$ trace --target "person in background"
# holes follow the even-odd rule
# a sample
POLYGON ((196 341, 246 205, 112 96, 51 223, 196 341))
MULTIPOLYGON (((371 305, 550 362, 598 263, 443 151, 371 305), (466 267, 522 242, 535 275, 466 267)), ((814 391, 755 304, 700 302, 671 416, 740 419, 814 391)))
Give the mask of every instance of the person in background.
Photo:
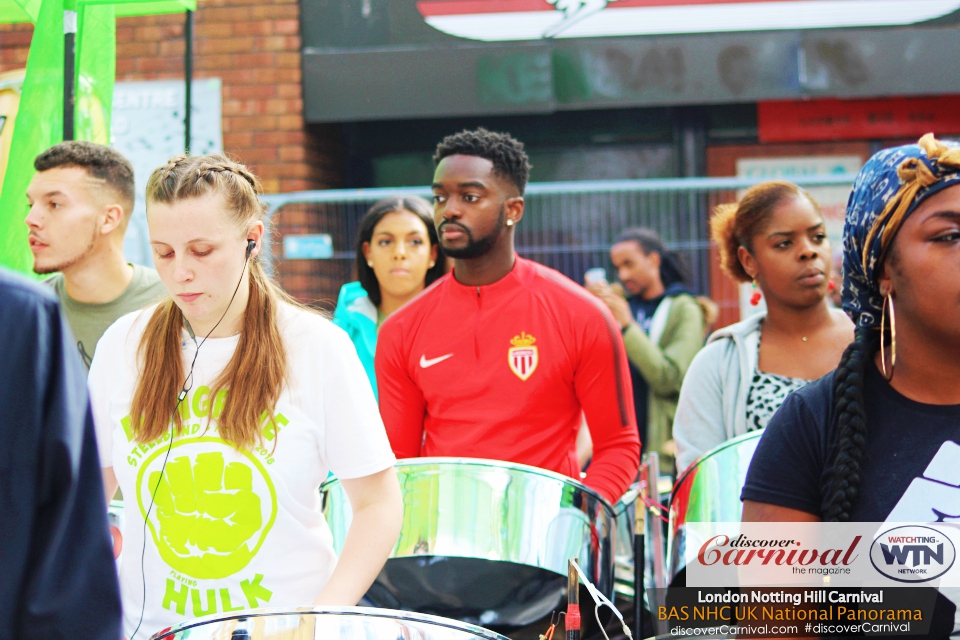
POLYGON ((83 140, 58 143, 37 156, 34 162, 36 172, 27 190, 29 209, 25 222, 29 229, 30 248, 34 256, 34 271, 38 274, 55 274, 44 281, 56 291, 77 342, 76 347, 88 369, 100 337, 115 320, 129 312, 141 309, 164 295, 164 290, 156 271, 147 267, 127 263, 123 255, 124 235, 132 214, 135 196, 133 167, 117 150, 83 140))
POLYGON ((834 285, 831 289, 829 296, 830 303, 836 308, 842 308, 843 267, 843 252, 842 248, 837 248, 833 253, 832 273, 834 285))
POLYGON ((119 640, 121 608, 115 562, 112 555, 93 424, 88 401, 84 369, 76 353, 73 339, 52 291, 9 272, 0 270, 0 358, 4 362, 0 379, 0 401, 4 407, 0 427, 4 445, 0 449, 0 540, 0 638, 22 640, 60 640, 64 638, 83 638, 87 640, 119 640))
POLYGON ((681 385, 690 363, 703 345, 705 334, 705 311, 688 289, 689 273, 679 254, 666 250, 660 237, 650 229, 637 228, 624 231, 610 248, 610 256, 621 283, 629 294, 627 299, 604 281, 587 283, 587 289, 603 301, 621 327, 626 352, 629 360, 636 417, 641 440, 647 450, 658 452, 664 460, 661 468, 669 469, 673 458, 672 427, 681 385))
MULTIPOLYGON (((960 510, 960 223, 960 146, 943 143, 928 134, 916 144, 886 149, 874 155, 860 171, 848 203, 844 233, 844 271, 843 308, 856 323, 856 339, 846 349, 835 371, 791 395, 768 425, 752 459, 742 493, 744 522, 852 522, 883 523, 880 533, 897 523, 956 523, 960 510)), ((960 629, 960 587, 940 584, 933 609, 923 617, 932 624, 926 638, 955 637, 960 629)))
POLYGON ((617 501, 637 476, 640 445, 633 414, 627 364, 619 329, 607 309, 582 288, 554 270, 516 256, 513 234, 524 213, 524 192, 531 168, 522 144, 508 135, 480 129, 448 136, 437 147, 433 182, 434 216, 444 253, 455 258, 455 269, 388 319, 380 331, 376 362, 381 414, 397 458, 428 456, 474 457, 526 464, 580 479, 575 441, 584 415, 589 424, 594 443, 594 456, 584 482, 608 500, 617 501))
POLYGON ((378 332, 384 320, 445 273, 445 263, 439 252, 439 244, 430 204, 416 196, 386 198, 374 204, 360 221, 356 249, 356 270, 358 281, 344 284, 340 292, 332 321, 347 332, 355 346, 375 394, 377 390, 374 361, 378 332))
POLYGON ((853 325, 842 311, 830 308, 826 298, 831 286, 831 248, 817 203, 807 193, 790 183, 774 181, 756 185, 747 191, 739 203, 720 205, 710 223, 712 237, 720 252, 721 269, 735 282, 756 284, 755 300, 765 296, 767 311, 715 332, 707 345, 693 360, 682 388, 674 426, 678 471, 682 471, 701 455, 730 438, 764 427, 789 393, 833 370, 853 336, 853 325))

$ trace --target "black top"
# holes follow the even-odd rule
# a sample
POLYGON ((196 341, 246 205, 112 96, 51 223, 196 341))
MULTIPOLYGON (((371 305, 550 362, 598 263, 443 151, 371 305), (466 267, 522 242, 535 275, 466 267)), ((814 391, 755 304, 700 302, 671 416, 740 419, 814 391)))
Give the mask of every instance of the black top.
POLYGON ((94 430, 86 392, 86 374, 53 292, 0 269, 0 406, 4 407, 0 420, 0 568, 0 638, 117 640, 121 637, 119 588, 108 527, 94 430))
MULTIPOLYGON (((922 404, 909 399, 894 390, 870 361, 864 376, 864 397, 867 421, 867 448, 861 463, 860 495, 851 513, 851 521, 870 522, 940 522, 960 515, 960 405, 943 406, 922 404)), ((770 421, 752 459, 741 498, 790 508, 824 517, 830 501, 836 443, 833 400, 834 373, 791 393, 770 421)), ((954 625, 955 605, 938 593, 928 638, 943 638, 950 634, 954 625)))
MULTIPOLYGON (((629 362, 634 401, 634 407, 639 434, 645 452, 647 440, 646 433, 648 415, 648 404, 649 386, 639 370, 634 364, 629 362)), ((627 299, 634 319, 642 331, 649 335, 654 314, 667 294, 647 300, 638 295, 627 299)))
MULTIPOLYGON (((950 516, 960 517, 960 405, 943 406, 922 404, 906 398, 891 387, 871 362, 865 374, 864 395, 868 428, 867 447, 861 465, 860 496, 851 513, 851 521, 875 522, 896 521, 936 522, 950 516)), ((742 493, 742 499, 778 505, 824 516, 830 499, 836 443, 833 400, 833 373, 791 394, 770 421, 754 455, 742 493)))

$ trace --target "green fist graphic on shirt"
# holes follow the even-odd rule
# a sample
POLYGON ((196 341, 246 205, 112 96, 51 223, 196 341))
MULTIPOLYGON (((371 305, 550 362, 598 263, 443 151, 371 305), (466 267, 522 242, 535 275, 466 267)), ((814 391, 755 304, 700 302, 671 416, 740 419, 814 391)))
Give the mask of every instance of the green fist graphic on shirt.
POLYGON ((227 577, 243 569, 256 554, 258 533, 263 525, 260 497, 253 491, 253 469, 242 461, 226 464, 222 452, 215 451, 197 454, 193 460, 187 456, 178 457, 168 462, 162 477, 158 470, 149 474, 149 488, 157 487, 155 502, 156 516, 159 529, 155 537, 161 557, 174 569, 192 577, 203 579, 215 579, 227 577))

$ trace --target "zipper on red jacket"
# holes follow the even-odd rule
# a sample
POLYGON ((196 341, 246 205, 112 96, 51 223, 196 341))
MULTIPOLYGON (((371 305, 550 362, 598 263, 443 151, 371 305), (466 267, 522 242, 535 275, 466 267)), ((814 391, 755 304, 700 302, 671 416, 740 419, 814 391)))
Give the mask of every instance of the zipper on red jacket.
POLYGON ((475 356, 478 363, 480 359, 480 346, 479 342, 480 328, 480 314, 482 307, 481 289, 478 285, 476 288, 477 292, 477 303, 478 307, 475 319, 475 332, 474 336, 475 340, 475 356))

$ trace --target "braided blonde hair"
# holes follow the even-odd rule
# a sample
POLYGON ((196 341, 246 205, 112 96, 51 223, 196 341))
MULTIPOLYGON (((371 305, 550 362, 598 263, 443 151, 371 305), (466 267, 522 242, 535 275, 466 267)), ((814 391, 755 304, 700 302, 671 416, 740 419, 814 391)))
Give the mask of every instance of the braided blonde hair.
MULTIPOLYGON (((249 298, 243 317, 239 343, 230 361, 212 385, 211 398, 217 398, 218 391, 229 390, 216 424, 220 437, 240 448, 250 448, 261 439, 261 428, 272 423, 276 434, 273 409, 286 381, 287 356, 278 325, 277 313, 281 303, 296 304, 267 275, 255 257, 249 264, 249 298)), ((177 435, 183 432, 183 419, 180 411, 175 412, 186 372, 181 353, 181 333, 184 327, 183 315, 172 299, 166 299, 152 314, 138 348, 139 377, 131 406, 133 429, 137 441, 142 443, 154 441, 166 434, 172 417, 177 435)), ((221 155, 191 156, 179 155, 152 173, 145 188, 149 217, 150 203, 172 204, 216 193, 223 197, 224 207, 232 222, 245 230, 263 214, 263 206, 259 200, 260 182, 246 167, 221 155)))

